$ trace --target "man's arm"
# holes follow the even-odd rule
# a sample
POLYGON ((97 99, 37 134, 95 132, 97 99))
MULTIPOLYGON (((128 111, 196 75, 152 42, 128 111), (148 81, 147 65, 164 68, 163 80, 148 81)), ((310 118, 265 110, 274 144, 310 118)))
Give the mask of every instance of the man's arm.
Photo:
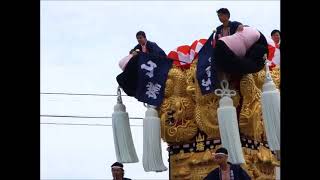
POLYGON ((152 53, 159 56, 163 56, 166 57, 167 56, 165 52, 154 42, 149 42, 151 46, 152 49, 152 53))
POLYGON ((232 23, 232 30, 233 28, 234 32, 232 32, 232 34, 238 31, 242 31, 243 29, 243 24, 241 22, 235 21, 230 22, 232 23))
POLYGON ((218 26, 216 29, 215 35, 214 38, 216 42, 219 38, 219 34, 221 34, 221 32, 222 26, 218 26))
POLYGON ((140 52, 141 51, 142 51, 141 45, 139 44, 137 44, 133 49, 135 52, 138 48, 140 52))
POLYGON ((136 51, 140 51, 140 47, 141 47, 139 44, 137 45, 132 49, 130 50, 129 54, 133 54, 134 56, 138 54, 136 51))
POLYGON ((165 56, 166 57, 167 56, 165 52, 155 43, 155 44, 159 50, 159 55, 161 56, 165 56))
POLYGON ((236 21, 232 21, 237 28, 239 25, 244 25, 240 22, 236 21))
POLYGON ((243 27, 245 26, 242 25, 238 25, 236 32, 237 31, 243 31, 243 27))

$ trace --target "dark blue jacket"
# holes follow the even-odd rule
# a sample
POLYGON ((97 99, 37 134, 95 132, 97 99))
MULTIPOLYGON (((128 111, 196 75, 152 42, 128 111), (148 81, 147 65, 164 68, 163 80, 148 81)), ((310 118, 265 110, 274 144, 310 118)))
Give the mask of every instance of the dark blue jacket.
MULTIPOLYGON (((147 41, 146 47, 147 46, 148 53, 163 57, 166 57, 166 54, 155 42, 147 41)), ((139 44, 135 46, 133 50, 139 49, 141 53, 142 51, 142 46, 139 44)))
MULTIPOLYGON (((251 177, 247 174, 245 170, 242 169, 240 165, 234 165, 236 164, 227 163, 231 165, 230 169, 233 173, 234 177, 234 180, 251 180, 251 177)), ((208 174, 208 176, 203 179, 206 180, 221 180, 222 178, 221 176, 220 178, 221 171, 220 173, 220 168, 216 168, 208 174)))
MULTIPOLYGON (((230 35, 234 34, 236 31, 239 25, 242 25, 242 23, 235 21, 229 21, 228 26, 229 28, 230 26, 230 35)), ((217 41, 219 37, 219 33, 220 34, 222 33, 223 25, 221 25, 216 28, 215 40, 217 41)))

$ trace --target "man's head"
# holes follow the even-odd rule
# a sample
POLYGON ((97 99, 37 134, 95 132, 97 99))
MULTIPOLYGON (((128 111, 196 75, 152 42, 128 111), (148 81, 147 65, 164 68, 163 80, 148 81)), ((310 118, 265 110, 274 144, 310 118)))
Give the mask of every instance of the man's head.
POLYGON ((147 41, 145 33, 146 32, 140 31, 136 33, 136 37, 138 42, 140 45, 144 45, 147 41))
POLYGON ((111 165, 112 174, 114 179, 116 180, 118 179, 122 179, 124 177, 124 173, 123 164, 118 162, 115 162, 115 163, 111 165))
POLYGON ((228 153, 227 149, 226 149, 222 147, 218 149, 217 149, 214 155, 214 159, 217 164, 219 165, 226 164, 228 159, 228 153))
POLYGON ((280 31, 275 29, 275 31, 274 29, 271 33, 271 36, 274 42, 278 44, 281 38, 280 33, 280 31))
POLYGON ((230 13, 228 9, 226 8, 220 8, 217 12, 218 17, 221 23, 225 23, 229 21, 230 15, 230 13))

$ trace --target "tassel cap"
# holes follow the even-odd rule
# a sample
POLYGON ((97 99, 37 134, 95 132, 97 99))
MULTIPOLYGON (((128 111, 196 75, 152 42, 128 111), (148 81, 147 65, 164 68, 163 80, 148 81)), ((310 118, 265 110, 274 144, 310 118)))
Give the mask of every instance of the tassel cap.
POLYGON ((273 91, 277 90, 276 86, 272 79, 268 78, 267 77, 263 86, 263 91, 273 91))
POLYGON ((230 97, 226 96, 225 96, 221 98, 219 102, 220 107, 225 107, 230 106, 228 107, 233 106, 233 101, 230 97))
POLYGON ((120 103, 117 103, 114 107, 114 111, 117 112, 121 111, 122 112, 126 112, 126 106, 125 108, 124 104, 120 103))

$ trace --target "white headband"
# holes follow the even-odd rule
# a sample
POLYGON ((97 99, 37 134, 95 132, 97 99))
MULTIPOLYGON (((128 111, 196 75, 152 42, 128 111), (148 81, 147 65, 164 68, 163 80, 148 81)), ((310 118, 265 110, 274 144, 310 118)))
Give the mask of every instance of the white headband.
POLYGON ((227 154, 223 153, 215 153, 215 155, 222 155, 229 156, 227 154))
POLYGON ((112 169, 124 169, 120 166, 112 166, 112 169))

